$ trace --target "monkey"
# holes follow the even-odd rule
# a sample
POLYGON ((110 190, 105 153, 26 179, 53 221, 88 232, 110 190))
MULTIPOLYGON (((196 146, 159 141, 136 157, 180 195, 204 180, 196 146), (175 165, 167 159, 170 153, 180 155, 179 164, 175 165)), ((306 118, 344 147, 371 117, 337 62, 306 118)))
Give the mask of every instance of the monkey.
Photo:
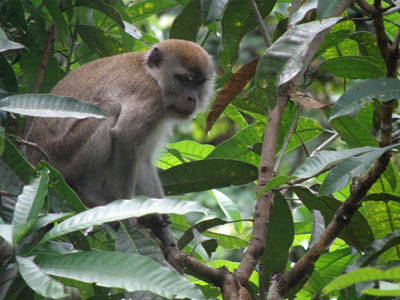
MULTIPOLYGON (((213 92, 214 86, 214 70, 212 59, 204 49, 195 43, 181 40, 166 40, 152 46, 148 51, 126 53, 96 60, 83 65, 72 71, 57 84, 51 91, 53 95, 73 97, 96 105, 107 114, 109 118, 35 118, 28 132, 27 139, 41 147, 51 159, 52 163, 63 175, 66 181, 78 195, 84 204, 90 207, 105 205, 116 199, 126 199, 141 195, 154 198, 161 198, 165 197, 159 177, 153 163, 159 150, 165 143, 167 138, 172 132, 173 126, 183 120, 190 120, 197 112, 204 111, 213 92)), ((169 220, 168 216, 155 215, 151 218, 142 217, 138 220, 160 239, 165 248, 174 243, 168 228, 169 220)), ((40 153, 29 147, 25 151, 29 162, 36 165, 42 158, 40 153)))

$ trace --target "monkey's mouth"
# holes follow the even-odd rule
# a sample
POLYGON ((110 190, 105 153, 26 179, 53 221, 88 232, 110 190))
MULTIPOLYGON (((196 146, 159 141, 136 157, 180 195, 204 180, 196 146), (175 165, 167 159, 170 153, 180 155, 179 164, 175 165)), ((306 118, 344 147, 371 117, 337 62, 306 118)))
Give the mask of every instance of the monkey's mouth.
POLYGON ((183 118, 187 118, 191 116, 194 110, 192 109, 184 109, 178 108, 175 106, 170 106, 169 109, 172 113, 178 117, 183 118))

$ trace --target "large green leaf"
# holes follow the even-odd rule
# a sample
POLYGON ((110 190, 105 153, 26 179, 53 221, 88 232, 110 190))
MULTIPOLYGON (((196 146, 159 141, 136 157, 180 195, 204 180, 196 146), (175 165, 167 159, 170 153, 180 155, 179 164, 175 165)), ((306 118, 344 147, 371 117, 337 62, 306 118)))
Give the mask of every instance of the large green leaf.
MULTIPOLYGON (((257 26, 257 22, 251 9, 249 1, 229 1, 221 20, 222 36, 221 44, 218 57, 223 68, 230 69, 238 58, 239 49, 239 45, 243 37, 257 26)), ((277 0, 255 0, 262 18, 265 18, 272 10, 277 0)))
POLYGON ((5 52, 5 51, 10 50, 21 49, 25 47, 22 44, 15 42, 9 40, 5 38, 0 38, 0 52, 5 52))
POLYGON ((382 148, 376 148, 375 150, 362 154, 357 157, 352 157, 345 160, 340 163, 333 169, 328 173, 320 189, 319 193, 322 195, 327 195, 332 193, 344 187, 348 184, 351 179, 362 174, 382 155, 387 151, 395 147, 400 146, 400 143, 393 145, 382 148))
POLYGON ((361 55, 366 56, 374 57, 378 59, 379 59, 383 58, 377 45, 376 37, 373 33, 366 31, 358 31, 353 33, 348 37, 353 40, 355 40, 358 44, 359 50, 361 54, 361 55))
POLYGON ((187 40, 195 42, 197 37, 197 34, 202 24, 201 11, 201 0, 190 0, 185 6, 179 15, 175 18, 170 30, 170 38, 174 39, 178 39, 187 40))
POLYGON ((372 102, 373 98, 383 102, 398 98, 400 97, 400 80, 393 78, 380 78, 378 79, 372 79, 364 81, 352 87, 345 92, 335 103, 331 113, 330 120, 331 120, 340 116, 347 115, 359 110, 365 102, 372 102))
POLYGON ((33 225, 37 218, 44 203, 44 198, 47 192, 48 174, 48 170, 45 169, 40 172, 40 177, 32 179, 29 185, 26 185, 23 189, 22 193, 18 196, 18 200, 15 207, 12 224, 13 226, 13 244, 17 243, 29 230, 33 225))
MULTIPOLYGON (((361 213, 357 211, 353 216, 350 222, 338 236, 350 245, 361 251, 365 250, 370 244, 374 240, 374 236, 370 227, 367 221, 361 213)), ((323 197, 317 197, 307 189, 303 188, 294 188, 294 191, 299 198, 309 210, 316 210, 320 211, 324 218, 326 226, 328 225, 335 215, 338 209, 342 203, 334 198, 325 196, 323 197)))
POLYGON ((94 51, 98 53, 100 57, 105 57, 123 53, 128 51, 121 43, 112 37, 110 33, 105 32, 100 29, 99 28, 87 25, 77 25, 76 28, 77 32, 89 47, 94 51))
POLYGON ((205 160, 189 162, 184 164, 173 167, 160 173, 160 178, 166 195, 174 195, 198 191, 208 190, 214 188, 226 187, 232 185, 241 185, 255 180, 259 174, 256 166, 247 163, 230 159, 207 159, 205 160))
POLYGON ((59 5, 59 1, 57 0, 45 0, 44 3, 51 16, 57 30, 58 34, 58 36, 65 48, 69 45, 67 43, 69 35, 69 31, 67 23, 64 18, 64 16, 61 11, 59 5))
POLYGON ((132 253, 140 255, 149 257, 153 259, 163 265, 168 266, 163 253, 159 246, 149 237, 141 231, 136 229, 132 226, 127 226, 121 221, 120 227, 118 231, 116 236, 115 247, 115 251, 119 252, 128 253, 132 253))
POLYGON ((33 257, 25 258, 17 255, 16 259, 18 263, 19 272, 26 282, 30 288, 40 295, 44 297, 48 297, 53 299, 57 299, 69 296, 64 293, 64 288, 62 284, 43 272, 44 271, 33 262, 33 257))
POLYGON ((394 246, 400 244, 400 231, 397 231, 392 233, 381 239, 376 240, 371 243, 360 258, 355 262, 355 266, 358 267, 364 267, 368 266, 371 262, 384 252, 394 246))
POLYGON ((294 235, 294 226, 292 213, 287 201, 280 193, 275 193, 274 198, 273 207, 271 212, 271 216, 269 221, 267 235, 265 243, 265 251, 261 258, 261 260, 266 269, 267 279, 271 273, 284 271, 288 261, 289 249, 292 244, 294 235))
POLYGON ((132 21, 136 21, 145 18, 158 12, 174 6, 181 5, 182 3, 178 0, 144 0, 146 1, 134 2, 133 5, 129 6, 127 12, 132 21))
POLYGON ((331 164, 336 163, 344 159, 357 155, 373 151, 380 148, 368 147, 362 147, 360 148, 350 149, 339 151, 330 151, 326 150, 322 151, 316 155, 309 158, 301 165, 294 171, 292 175, 297 177, 304 178, 312 177, 322 171, 331 164))
POLYGON ((228 0, 203 0, 201 1, 202 11, 202 17, 203 21, 206 25, 219 19, 224 10, 225 7, 228 2, 228 0))
POLYGON ((343 289, 352 285, 356 283, 368 281, 384 280, 388 280, 399 281, 400 279, 400 268, 395 268, 389 269, 385 271, 375 268, 369 267, 367 268, 361 268, 350 272, 340 276, 335 279, 326 286, 322 291, 326 294, 343 289))
POLYGON ((171 214, 169 213, 183 214, 196 211, 197 212, 207 213, 207 209, 194 202, 191 202, 176 198, 167 198, 161 199, 141 197, 137 197, 129 200, 116 200, 107 205, 96 207, 78 214, 72 217, 67 219, 51 229, 51 230, 44 235, 40 243, 43 243, 49 240, 62 235, 79 230, 88 228, 92 226, 114 221, 135 217, 139 217, 147 214, 158 213, 171 214))
POLYGON ((15 73, 13 69, 8 62, 3 53, 0 53, 0 86, 4 86, 5 89, 9 92, 19 93, 18 92, 18 84, 15 73))
POLYGON ((328 49, 332 47, 334 47, 338 45, 343 41, 350 35, 351 31, 350 30, 342 29, 344 30, 332 31, 325 38, 321 44, 316 54, 316 58, 317 57, 321 55, 328 49))
MULTIPOLYGON (((231 199, 221 192, 215 189, 212 192, 217 200, 218 204, 228 220, 233 221, 237 221, 242 219, 240 211, 236 205, 231 199)), ((235 222, 234 225, 238 233, 242 233, 242 222, 235 222)))
POLYGON ((97 1, 85 0, 78 0, 75 2, 75 6, 83 6, 95 9, 102 12, 103 13, 112 19, 122 28, 124 28, 124 24, 123 23, 120 15, 117 10, 105 2, 101 0, 97 1))
POLYGON ((37 166, 37 170, 48 169, 49 171, 49 178, 50 180, 48 185, 49 189, 54 191, 62 200, 66 202, 77 212, 81 212, 86 210, 87 208, 81 201, 77 195, 67 184, 61 173, 58 171, 47 162, 41 161, 37 166))
POLYGON ((99 286, 121 288, 130 292, 147 290, 169 299, 176 298, 205 299, 199 290, 198 290, 182 276, 173 269, 164 267, 152 259, 141 255, 115 252, 88 251, 86 252, 80 252, 57 256, 52 256, 42 255, 37 258, 39 267, 46 273, 51 275, 63 277, 90 283, 95 283, 99 286))
POLYGON ((22 94, 18 95, 10 96, 0 100, 0 110, 27 115, 41 117, 63 117, 65 118, 72 117, 81 119, 90 117, 103 118, 107 116, 102 110, 95 105, 70 97, 66 97, 44 94, 22 94))
POLYGON ((289 25, 290 29, 291 28, 301 21, 309 11, 316 9, 318 4, 318 0, 308 0, 298 9, 290 16, 289 25))
POLYGON ((341 77, 352 79, 362 79, 377 78, 385 76, 385 69, 383 61, 372 57, 348 56, 338 57, 332 58, 324 62, 320 67, 318 73, 329 72, 341 77))
POLYGON ((316 21, 298 25, 288 31, 277 40, 263 55, 258 65, 256 79, 257 86, 265 90, 268 98, 269 107, 273 107, 276 100, 277 88, 281 85, 289 81, 299 74, 305 63, 304 59, 308 52, 308 48, 318 33, 328 29, 340 20, 340 18, 331 18, 320 21, 316 21))
POLYGON ((244 128, 237 133, 231 138, 226 140, 221 143, 209 154, 207 158, 229 158, 238 160, 252 164, 258 166, 261 157, 249 149, 253 145, 258 142, 262 142, 263 136, 265 129, 265 123, 260 122, 256 122, 244 128))

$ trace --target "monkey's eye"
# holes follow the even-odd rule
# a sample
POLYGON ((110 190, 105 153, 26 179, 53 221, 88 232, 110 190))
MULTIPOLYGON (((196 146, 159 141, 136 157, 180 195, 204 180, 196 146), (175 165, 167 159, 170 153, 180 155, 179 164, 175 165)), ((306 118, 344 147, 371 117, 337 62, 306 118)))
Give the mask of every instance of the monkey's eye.
POLYGON ((206 79, 202 77, 198 77, 194 79, 193 82, 199 85, 203 84, 206 80, 206 79))
POLYGON ((175 78, 182 83, 189 83, 191 80, 188 76, 181 74, 175 74, 175 78))

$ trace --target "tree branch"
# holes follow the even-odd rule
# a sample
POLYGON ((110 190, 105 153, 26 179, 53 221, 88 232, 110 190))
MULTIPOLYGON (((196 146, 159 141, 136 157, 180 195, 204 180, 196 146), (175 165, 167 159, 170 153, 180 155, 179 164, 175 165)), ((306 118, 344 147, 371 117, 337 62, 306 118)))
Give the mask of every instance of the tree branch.
POLYGON ((265 25, 256 3, 255 0, 249 0, 254 14, 256 18, 261 32, 265 42, 268 48, 272 45, 272 43, 265 25))

